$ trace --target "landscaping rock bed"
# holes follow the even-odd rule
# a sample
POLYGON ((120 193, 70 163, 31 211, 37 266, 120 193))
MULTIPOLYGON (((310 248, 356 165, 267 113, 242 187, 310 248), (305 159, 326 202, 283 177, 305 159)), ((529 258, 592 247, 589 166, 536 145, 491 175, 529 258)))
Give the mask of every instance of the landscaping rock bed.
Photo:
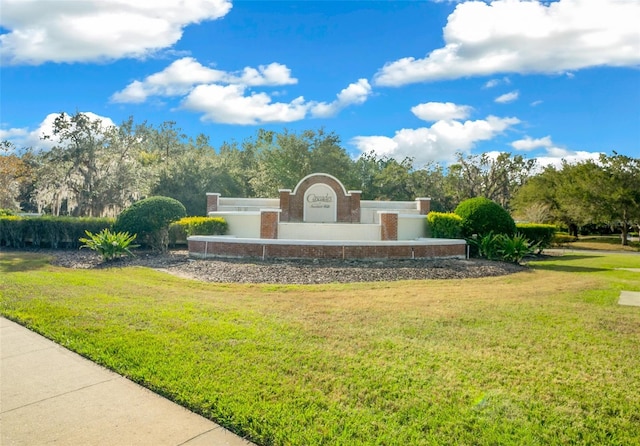
POLYGON ((171 251, 165 254, 141 252, 134 257, 122 258, 105 264, 98 255, 90 251, 50 251, 53 258, 52 264, 70 268, 117 268, 127 266, 145 266, 179 276, 209 282, 232 283, 310 284, 434 279, 450 279, 473 278, 505 275, 526 270, 526 267, 513 264, 476 259, 390 260, 375 261, 355 260, 306 260, 276 259, 261 260, 257 259, 217 259, 199 260, 189 259, 187 250, 171 251))

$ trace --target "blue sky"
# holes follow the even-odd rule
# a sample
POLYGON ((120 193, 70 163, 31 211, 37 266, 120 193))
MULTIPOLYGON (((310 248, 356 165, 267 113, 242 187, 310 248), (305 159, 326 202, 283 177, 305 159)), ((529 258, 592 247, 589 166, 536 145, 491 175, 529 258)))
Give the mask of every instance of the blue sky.
POLYGON ((542 164, 595 157, 600 152, 640 156, 640 15, 638 0, 478 1, 285 1, 169 0, 0 0, 0 139, 9 139, 19 146, 43 146, 38 137, 48 132, 55 112, 88 112, 116 125, 129 117, 155 125, 172 120, 189 136, 205 133, 215 148, 225 141, 241 141, 262 129, 298 131, 323 128, 337 133, 352 156, 369 151, 396 158, 413 157, 417 164, 452 161, 456 153, 509 152, 539 159, 542 164))

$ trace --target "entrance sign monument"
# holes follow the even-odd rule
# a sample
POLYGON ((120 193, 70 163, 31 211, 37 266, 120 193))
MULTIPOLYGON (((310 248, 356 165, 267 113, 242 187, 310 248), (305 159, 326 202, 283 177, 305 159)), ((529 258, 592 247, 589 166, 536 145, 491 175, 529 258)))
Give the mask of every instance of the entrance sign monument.
POLYGON ((188 236, 189 255, 195 258, 223 257, 300 258, 357 258, 362 259, 409 258, 464 258, 466 253, 466 241, 457 239, 436 239, 427 237, 426 215, 429 211, 430 198, 418 198, 414 201, 377 201, 361 200, 361 191, 347 191, 338 179, 328 174, 316 173, 302 178, 293 191, 285 189, 279 190, 279 198, 228 198, 216 193, 207 194, 207 215, 225 218, 228 224, 228 234, 223 236, 188 236))

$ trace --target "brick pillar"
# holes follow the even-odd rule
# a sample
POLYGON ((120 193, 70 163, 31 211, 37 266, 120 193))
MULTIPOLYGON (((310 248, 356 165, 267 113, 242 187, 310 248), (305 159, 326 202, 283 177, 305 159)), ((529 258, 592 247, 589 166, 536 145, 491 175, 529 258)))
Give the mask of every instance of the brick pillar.
POLYGON ((349 191, 350 196, 351 210, 351 223, 361 223, 361 191, 349 191))
POLYGON ((215 212, 219 209, 218 208, 219 199, 221 195, 220 193, 208 193, 206 194, 207 198, 207 214, 210 212, 215 212))
POLYGON ((430 209, 430 204, 431 198, 416 198, 417 205, 420 215, 426 215, 429 213, 430 209))
POLYGON ((388 213, 382 212, 378 215, 380 216, 381 232, 381 240, 385 241, 398 239, 398 213, 388 213))
POLYGON ((278 228, 278 224, 279 220, 278 217, 279 211, 272 211, 262 210, 261 213, 261 217, 260 238, 267 239, 277 239, 278 228))
POLYGON ((286 222, 290 222, 290 205, 291 189, 279 189, 280 201, 280 209, 281 213, 280 217, 280 221, 286 222))

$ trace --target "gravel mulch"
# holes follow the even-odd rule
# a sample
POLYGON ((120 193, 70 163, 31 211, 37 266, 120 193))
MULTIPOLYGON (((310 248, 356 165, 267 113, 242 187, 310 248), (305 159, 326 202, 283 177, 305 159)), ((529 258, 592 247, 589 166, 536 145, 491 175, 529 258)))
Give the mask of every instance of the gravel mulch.
POLYGON ((233 283, 312 284, 434 279, 456 279, 506 275, 526 270, 526 267, 508 263, 488 261, 479 259, 462 260, 456 259, 367 261, 363 260, 302 260, 280 259, 259 260, 253 259, 215 259, 199 260, 189 259, 187 250, 171 251, 165 254, 146 252, 137 253, 136 257, 128 257, 104 263, 95 252, 81 250, 79 251, 49 251, 54 257, 53 264, 69 268, 89 269, 98 268, 117 268, 127 266, 145 266, 183 277, 209 282, 233 283))

